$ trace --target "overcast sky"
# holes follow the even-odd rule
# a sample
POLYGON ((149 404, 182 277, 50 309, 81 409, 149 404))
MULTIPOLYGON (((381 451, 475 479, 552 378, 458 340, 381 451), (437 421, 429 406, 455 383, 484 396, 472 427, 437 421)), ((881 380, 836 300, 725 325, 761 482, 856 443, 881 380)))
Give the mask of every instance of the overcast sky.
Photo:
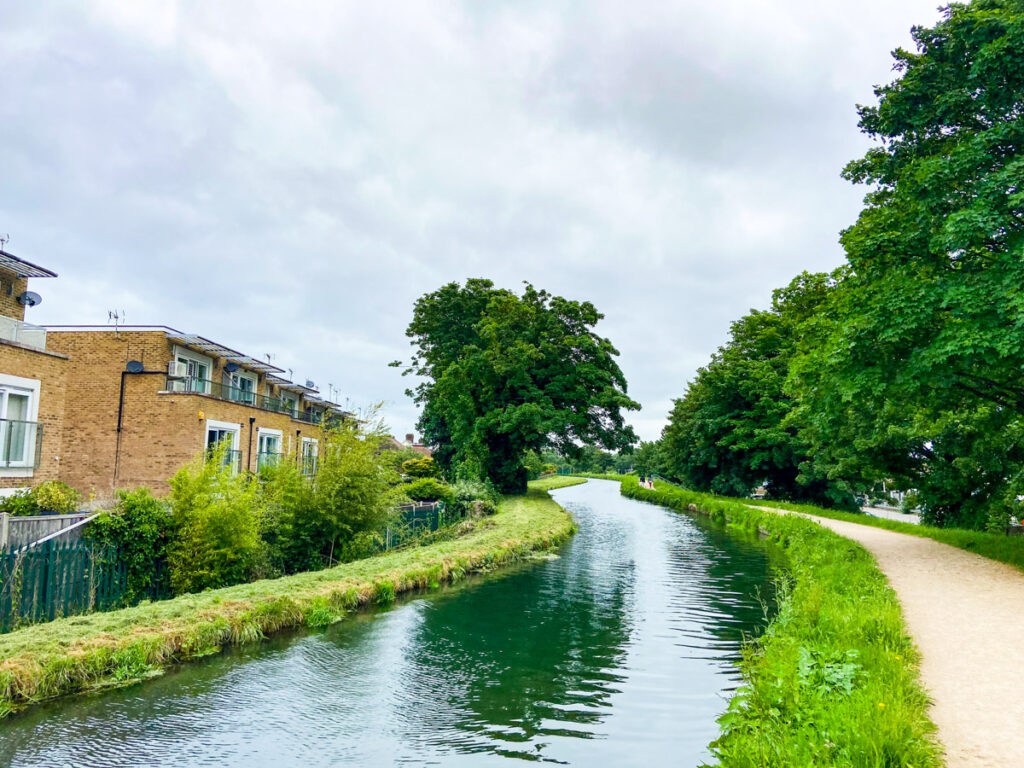
POLYGON ((450 281, 480 276, 517 290, 524 279, 565 297, 590 300, 607 316, 597 328, 617 345, 632 394, 644 407, 631 419, 643 439, 657 438, 673 399, 726 336, 729 324, 801 270, 830 270, 842 261, 837 232, 855 219, 864 193, 838 177, 842 166, 869 146, 856 127, 855 104, 873 102, 872 85, 892 80, 890 50, 910 44, 909 28, 938 20, 937 0, 633 2, 186 2, 130 0, 63 4, 37 0, 0 6, 0 233, 10 233, 8 251, 59 272, 59 279, 33 281, 45 303, 29 311, 30 322, 104 324, 110 309, 124 310, 130 324, 167 324, 272 361, 360 406, 383 399, 395 434, 411 431, 417 412, 403 392, 408 382, 386 363, 409 356, 405 330, 415 298, 450 281))

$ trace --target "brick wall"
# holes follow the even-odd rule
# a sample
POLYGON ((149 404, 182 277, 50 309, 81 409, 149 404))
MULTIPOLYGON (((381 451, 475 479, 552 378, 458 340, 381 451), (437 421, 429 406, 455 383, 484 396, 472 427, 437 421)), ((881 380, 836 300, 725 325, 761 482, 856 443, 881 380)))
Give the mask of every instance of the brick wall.
MULTIPOLYGON (((252 424, 251 468, 255 471, 258 446, 256 429, 262 427, 283 431, 282 451, 295 454, 297 429, 305 437, 319 437, 319 428, 294 420, 286 415, 193 393, 165 392, 165 373, 174 348, 164 331, 50 331, 47 346, 70 356, 71 363, 67 386, 67 418, 64 430, 62 479, 82 492, 102 500, 112 497, 116 489, 145 485, 161 496, 168 491, 167 479, 204 449, 207 419, 241 424, 239 447, 242 451, 242 468, 246 468, 249 451, 250 417, 256 419, 252 424), (119 443, 117 428, 122 373, 128 360, 139 360, 155 375, 126 374, 119 443)), ((213 379, 220 379, 221 361, 214 361, 213 379)))
POLYGON ((0 269, 0 315, 6 316, 20 320, 24 320, 25 312, 25 307, 17 302, 17 296, 27 290, 28 280, 24 278, 18 278, 15 273, 5 269, 0 269))
POLYGON ((26 477, 24 472, 0 469, 0 488, 18 488, 31 486, 47 480, 58 479, 63 461, 62 441, 65 410, 65 392, 69 361, 65 356, 0 340, 0 373, 40 381, 38 420, 43 426, 42 442, 39 467, 26 477))

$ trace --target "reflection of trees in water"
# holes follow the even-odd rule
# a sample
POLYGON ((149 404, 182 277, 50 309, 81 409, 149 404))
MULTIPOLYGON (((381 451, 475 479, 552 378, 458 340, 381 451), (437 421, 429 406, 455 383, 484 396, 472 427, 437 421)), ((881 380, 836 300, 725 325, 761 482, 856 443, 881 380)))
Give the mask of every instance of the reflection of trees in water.
POLYGON ((429 606, 407 649, 409 687, 398 708, 405 725, 422 731, 422 737, 438 746, 469 752, 490 752, 539 759, 545 736, 592 737, 592 728, 609 712, 609 697, 616 692, 629 633, 626 620, 633 577, 631 563, 600 564, 586 561, 592 556, 574 547, 576 554, 458 594, 457 599, 438 601, 429 606), (594 572, 597 565, 614 565, 600 574, 594 572))
POLYGON ((774 580, 778 572, 775 564, 761 543, 701 518, 692 517, 688 520, 698 528, 698 536, 670 542, 667 551, 674 594, 672 600, 680 609, 680 624, 687 639, 693 638, 694 645, 684 640, 683 645, 692 648, 695 656, 718 659, 732 666, 744 641, 760 634, 765 624, 765 606, 771 615, 775 609, 774 580), (695 578, 695 570, 700 572, 699 578, 695 578))

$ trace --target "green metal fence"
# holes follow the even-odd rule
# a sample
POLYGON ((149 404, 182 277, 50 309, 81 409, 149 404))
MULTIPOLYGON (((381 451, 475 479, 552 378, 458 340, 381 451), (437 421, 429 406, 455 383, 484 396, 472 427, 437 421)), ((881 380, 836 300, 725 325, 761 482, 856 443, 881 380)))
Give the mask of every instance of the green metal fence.
POLYGON ((127 569, 114 548, 97 546, 85 541, 63 542, 54 540, 29 548, 0 550, 0 632, 6 632, 21 625, 95 611, 109 610, 120 605, 126 588, 127 569))

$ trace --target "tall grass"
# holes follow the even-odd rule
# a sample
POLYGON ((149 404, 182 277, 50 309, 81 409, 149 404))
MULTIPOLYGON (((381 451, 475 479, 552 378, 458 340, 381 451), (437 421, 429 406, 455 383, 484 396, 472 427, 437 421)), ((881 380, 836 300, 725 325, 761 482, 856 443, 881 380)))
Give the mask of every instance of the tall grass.
POLYGON ((623 495, 677 509, 704 513, 733 527, 760 534, 785 552, 789 573, 779 591, 779 610, 762 637, 748 647, 741 664, 744 682, 719 720, 723 733, 711 746, 722 766, 852 766, 878 768, 894 766, 925 768, 942 764, 927 711, 928 700, 918 681, 918 655, 906 631, 896 597, 865 549, 801 517, 780 515, 753 509, 737 501, 687 491, 659 482, 654 490, 642 489, 633 477, 622 481, 623 495))
POLYGON ((111 612, 59 620, 0 635, 0 717, 29 704, 49 698, 146 677, 170 665, 214 652, 227 645, 256 641, 283 629, 305 626, 320 627, 342 619, 350 611, 364 604, 388 604, 406 590, 433 588, 475 572, 515 562, 562 544, 576 530, 571 519, 545 492, 531 491, 528 495, 503 499, 496 514, 478 521, 464 521, 458 528, 459 536, 420 547, 395 551, 328 569, 212 590, 111 612))

